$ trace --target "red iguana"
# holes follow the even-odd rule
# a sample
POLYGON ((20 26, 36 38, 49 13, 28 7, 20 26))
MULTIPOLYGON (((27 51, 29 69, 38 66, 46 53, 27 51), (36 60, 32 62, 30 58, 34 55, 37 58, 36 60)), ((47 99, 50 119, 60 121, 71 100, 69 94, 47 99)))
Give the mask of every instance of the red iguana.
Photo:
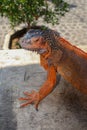
POLYGON ((40 101, 44 98, 54 89, 56 82, 56 75, 58 72, 61 76, 65 77, 63 78, 72 84, 72 85, 82 92, 82 93, 87 94, 87 53, 86 53, 80 49, 72 45, 67 41, 61 37, 59 35, 57 32, 52 30, 48 28, 44 29, 40 28, 35 28, 37 29, 30 29, 20 41, 20 46, 21 44, 22 48, 32 51, 35 51, 40 54, 40 60, 41 64, 46 70, 48 74, 47 75, 47 79, 43 85, 42 85, 40 90, 38 92, 32 91, 31 93, 27 92, 25 92, 23 93, 27 96, 26 97, 22 97, 18 99, 21 100, 28 101, 20 106, 20 107, 24 107, 27 105, 31 104, 35 104, 36 111, 38 109, 38 105, 40 101))

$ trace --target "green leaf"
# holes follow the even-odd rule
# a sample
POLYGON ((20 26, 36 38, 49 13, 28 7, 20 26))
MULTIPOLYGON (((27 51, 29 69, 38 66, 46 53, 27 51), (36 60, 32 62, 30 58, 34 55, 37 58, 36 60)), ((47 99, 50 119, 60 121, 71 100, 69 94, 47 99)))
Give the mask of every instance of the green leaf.
POLYGON ((61 14, 62 17, 69 9, 69 4, 65 2, 62 0, 50 0, 52 1, 46 0, 0 0, 0 15, 2 16, 6 16, 9 20, 12 26, 17 26, 22 23, 26 23, 31 26, 31 25, 35 24, 38 20, 39 17, 42 17, 47 23, 56 24, 58 23, 58 18, 61 14), (50 7, 50 4, 54 6, 52 7, 50 7))

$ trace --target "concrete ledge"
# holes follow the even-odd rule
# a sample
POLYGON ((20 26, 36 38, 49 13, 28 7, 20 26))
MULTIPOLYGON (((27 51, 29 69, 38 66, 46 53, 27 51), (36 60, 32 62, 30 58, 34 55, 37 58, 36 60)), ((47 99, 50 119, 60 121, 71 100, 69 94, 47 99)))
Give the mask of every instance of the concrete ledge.
POLYGON ((32 64, 41 62, 39 60, 39 55, 36 54, 29 51, 28 51, 21 49, 16 49, 12 50, 0 50, 0 67, 14 66, 18 65, 22 66, 23 65, 32 64))
POLYGON ((58 83, 56 87, 53 92, 42 101, 39 106, 39 111, 37 112, 32 105, 25 107, 27 108, 20 109, 19 107, 21 103, 18 99, 19 97, 24 96, 22 91, 28 91, 35 90, 37 91, 46 79, 46 75, 47 75, 45 71, 39 64, 39 56, 34 53, 26 51, 21 49, 22 50, 1 50, 0 53, 0 130, 52 130, 87 130, 87 96, 85 96, 79 92, 72 86, 63 79, 62 77, 58 76, 58 83))

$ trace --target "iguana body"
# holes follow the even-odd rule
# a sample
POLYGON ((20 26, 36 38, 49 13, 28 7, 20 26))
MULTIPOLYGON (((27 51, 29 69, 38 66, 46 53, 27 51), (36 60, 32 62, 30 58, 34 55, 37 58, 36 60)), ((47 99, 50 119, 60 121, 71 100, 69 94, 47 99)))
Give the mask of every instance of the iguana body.
POLYGON ((43 85, 42 85, 40 90, 37 92, 34 91, 30 93, 26 92, 24 94, 28 96, 25 98, 23 97, 19 99, 22 100, 27 100, 27 103, 26 103, 20 106, 22 107, 26 106, 26 105, 34 103, 36 108, 38 107, 39 102, 49 94, 53 89, 56 83, 56 74, 58 73, 65 78, 65 80, 69 81, 72 85, 85 94, 87 94, 87 53, 84 52, 78 48, 72 45, 67 41, 61 37, 60 37, 58 33, 54 31, 49 29, 44 29, 38 28, 36 29, 29 29, 31 30, 27 32, 20 42, 21 46, 26 49, 28 50, 35 51, 40 54, 40 60, 41 64, 47 71, 48 72, 47 79, 43 85))

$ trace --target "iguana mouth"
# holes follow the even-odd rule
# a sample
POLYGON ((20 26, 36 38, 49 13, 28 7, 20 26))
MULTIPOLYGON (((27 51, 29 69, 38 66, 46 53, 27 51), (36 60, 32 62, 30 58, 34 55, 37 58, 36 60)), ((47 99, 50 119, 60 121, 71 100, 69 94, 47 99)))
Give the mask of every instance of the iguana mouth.
POLYGON ((48 51, 46 50, 48 49, 38 48, 25 48, 24 46, 24 49, 35 52, 38 54, 42 54, 48 51))

